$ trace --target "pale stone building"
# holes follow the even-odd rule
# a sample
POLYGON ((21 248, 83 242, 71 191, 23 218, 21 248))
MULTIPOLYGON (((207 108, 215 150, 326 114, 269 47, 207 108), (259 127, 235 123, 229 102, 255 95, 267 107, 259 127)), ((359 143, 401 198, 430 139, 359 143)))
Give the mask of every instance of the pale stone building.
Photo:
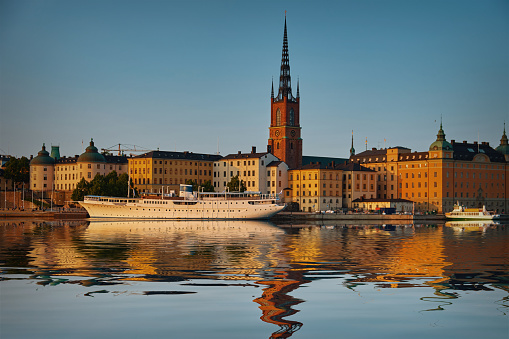
POLYGON ((213 183, 216 192, 225 191, 227 184, 233 177, 238 176, 244 183, 248 192, 249 191, 268 193, 274 192, 279 194, 283 189, 287 187, 287 176, 288 166, 272 154, 267 152, 257 153, 255 147, 253 147, 251 153, 241 153, 240 151, 236 154, 230 154, 219 160, 214 162, 213 183), (274 186, 271 185, 274 181, 274 186))

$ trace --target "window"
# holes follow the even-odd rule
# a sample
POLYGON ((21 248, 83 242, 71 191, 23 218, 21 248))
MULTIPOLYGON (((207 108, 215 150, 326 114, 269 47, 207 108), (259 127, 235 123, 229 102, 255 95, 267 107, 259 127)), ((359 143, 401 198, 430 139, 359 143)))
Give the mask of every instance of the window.
POLYGON ((289 120, 289 124, 290 126, 294 126, 295 124, 294 111, 292 107, 290 110, 289 120))
MULTIPOLYGON (((281 126, 281 112, 279 108, 278 108, 276 112, 276 126, 281 126)), ((278 147, 279 149, 279 144, 278 147)))

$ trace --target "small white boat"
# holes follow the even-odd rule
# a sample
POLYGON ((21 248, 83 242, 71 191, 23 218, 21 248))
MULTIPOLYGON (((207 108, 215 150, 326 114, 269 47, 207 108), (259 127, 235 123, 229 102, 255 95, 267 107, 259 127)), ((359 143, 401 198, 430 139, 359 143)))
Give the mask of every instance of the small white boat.
POLYGON ((91 218, 119 218, 142 219, 267 219, 284 209, 285 205, 280 204, 278 195, 255 192, 232 193, 228 192, 216 193, 185 192, 179 197, 173 197, 162 194, 147 195, 140 198, 112 197, 100 196, 85 196, 84 201, 79 202, 87 211, 91 218))
POLYGON ((452 212, 445 213, 446 219, 467 220, 491 220, 500 218, 500 214, 495 214, 491 212, 486 210, 485 206, 482 208, 467 208, 459 204, 455 204, 452 212))

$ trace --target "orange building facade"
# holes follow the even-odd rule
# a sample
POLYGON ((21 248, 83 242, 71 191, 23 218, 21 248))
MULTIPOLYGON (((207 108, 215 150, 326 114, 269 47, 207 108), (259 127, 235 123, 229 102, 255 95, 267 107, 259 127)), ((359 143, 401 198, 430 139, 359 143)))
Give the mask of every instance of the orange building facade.
POLYGON ((376 171, 378 181, 377 186, 377 199, 407 199, 413 202, 415 210, 420 212, 435 211, 439 213, 444 213, 452 210, 455 203, 459 203, 468 207, 482 207, 502 213, 506 212, 508 208, 508 156, 507 137, 504 131, 500 146, 494 149, 487 142, 477 143, 446 141, 444 132, 441 125, 436 141, 432 143, 427 152, 411 152, 409 148, 399 147, 384 149, 374 149, 350 156, 350 161, 364 166, 376 171))

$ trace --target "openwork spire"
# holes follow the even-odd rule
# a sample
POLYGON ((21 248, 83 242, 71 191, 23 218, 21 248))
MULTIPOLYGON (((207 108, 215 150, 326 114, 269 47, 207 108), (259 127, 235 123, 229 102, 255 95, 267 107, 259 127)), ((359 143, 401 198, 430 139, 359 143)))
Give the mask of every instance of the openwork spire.
POLYGON ((291 81, 289 59, 288 47, 287 30, 286 17, 285 15, 284 33, 282 55, 280 74, 279 91, 277 99, 279 101, 286 97, 289 100, 294 100, 291 89, 291 81))

